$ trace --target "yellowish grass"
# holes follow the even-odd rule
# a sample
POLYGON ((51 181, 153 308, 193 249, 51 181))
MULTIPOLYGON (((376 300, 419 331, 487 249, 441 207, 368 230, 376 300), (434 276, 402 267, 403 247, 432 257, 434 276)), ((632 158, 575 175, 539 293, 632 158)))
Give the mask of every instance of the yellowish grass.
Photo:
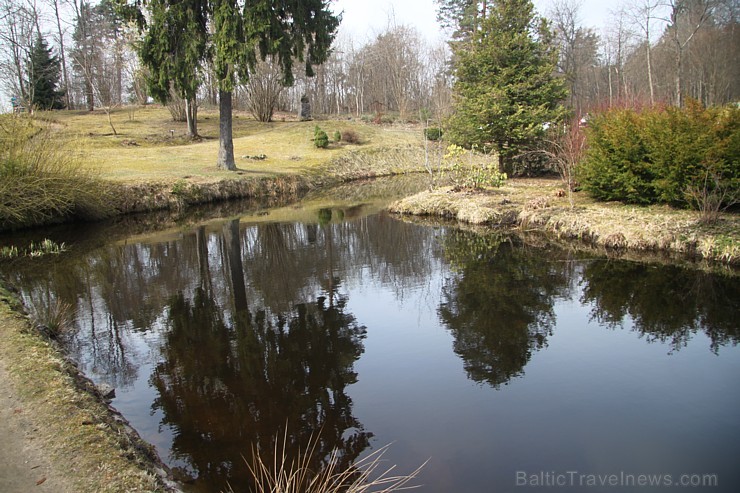
POLYGON ((18 391, 28 417, 34 425, 46 450, 51 452, 51 460, 78 492, 141 492, 164 491, 164 486, 148 466, 148 460, 141 453, 140 444, 135 444, 120 424, 112 420, 107 407, 89 393, 80 391, 68 369, 68 365, 54 348, 31 328, 28 321, 12 310, 17 302, 6 292, 0 291, 0 358, 11 377, 11 382, 18 391))
POLYGON ((234 147, 238 173, 222 171, 215 168, 218 149, 218 111, 202 109, 199 113, 199 132, 202 138, 198 143, 187 140, 185 123, 173 122, 167 109, 157 106, 134 109, 124 108, 113 110, 112 119, 118 135, 113 135, 105 113, 99 110, 93 113, 74 111, 40 113, 39 118, 50 122, 58 138, 63 141, 74 141, 79 154, 94 169, 100 172, 101 178, 124 182, 172 182, 183 179, 197 183, 217 181, 242 176, 261 176, 312 171, 350 150, 421 144, 421 134, 418 128, 411 126, 381 126, 346 120, 330 120, 306 122, 295 121, 291 116, 279 117, 272 123, 258 123, 248 114, 236 112, 234 118, 234 147), (332 142, 329 149, 317 149, 313 144, 313 134, 316 124, 331 135, 336 131, 353 130, 362 139, 358 145, 332 142), (265 155, 266 159, 257 161, 248 157, 265 155))
POLYGON ((410 473, 405 475, 392 474, 396 466, 384 467, 382 458, 388 446, 382 447, 364 458, 352 464, 345 470, 340 469, 341 458, 337 450, 332 451, 325 465, 318 470, 312 467, 321 437, 313 434, 305 450, 300 450, 297 457, 293 459, 289 458, 286 449, 288 438, 286 430, 282 438, 275 441, 275 450, 260 455, 257 450, 253 450, 253 462, 247 464, 255 482, 255 490, 259 493, 385 493, 417 488, 409 484, 420 473, 426 462, 410 473))
POLYGON ((611 250, 658 251, 679 253, 734 265, 740 263, 740 217, 736 214, 722 214, 719 222, 713 226, 702 223, 700 213, 694 211, 673 209, 666 206, 639 207, 620 204, 595 202, 582 193, 575 193, 575 206, 571 208, 566 197, 559 197, 556 192, 561 188, 557 180, 518 180, 514 179, 502 188, 485 192, 457 192, 447 189, 424 192, 397 202, 390 207, 391 211, 404 214, 441 216, 479 225, 518 225, 520 229, 544 231, 559 238, 584 240, 593 245, 611 250))

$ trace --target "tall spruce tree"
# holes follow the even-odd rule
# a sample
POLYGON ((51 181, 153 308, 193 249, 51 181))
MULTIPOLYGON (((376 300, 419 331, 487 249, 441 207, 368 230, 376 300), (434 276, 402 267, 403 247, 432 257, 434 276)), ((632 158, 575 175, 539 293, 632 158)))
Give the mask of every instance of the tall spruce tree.
POLYGON ((178 2, 172 2, 165 0, 156 0, 149 3, 150 21, 139 50, 140 59, 150 69, 147 81, 148 88, 154 98, 164 104, 170 101, 173 91, 185 101, 188 132, 191 137, 198 137, 196 95, 200 82, 199 71, 208 54, 208 32, 209 6, 207 0, 185 0, 178 2))
POLYGON ((268 55, 277 60, 283 71, 283 81, 287 86, 293 83, 293 60, 304 62, 307 75, 313 76, 312 67, 326 60, 340 20, 330 11, 328 0, 246 0, 242 3, 235 0, 157 0, 147 3, 150 20, 148 26, 141 9, 141 0, 131 0, 135 2, 122 8, 132 18, 136 18, 146 33, 142 49, 142 60, 155 75, 155 88, 168 88, 171 83, 179 90, 194 94, 193 87, 197 90, 197 71, 205 63, 213 62, 219 88, 219 118, 220 140, 218 168, 235 170, 232 130, 232 93, 239 79, 247 80, 255 66, 258 55, 264 60, 268 55), (184 44, 174 43, 179 38, 184 44), (171 13, 179 9, 182 13, 171 13))
POLYGON ((563 81, 555 75, 557 53, 546 21, 535 16, 531 0, 495 0, 489 3, 486 17, 480 20, 469 42, 454 43, 456 81, 454 87, 454 113, 449 122, 448 135, 452 142, 468 148, 475 147, 486 152, 497 151, 500 170, 512 174, 515 157, 542 134, 544 122, 559 122, 567 113, 561 103, 566 95, 563 81))
POLYGON ((64 92, 57 89, 60 82, 61 72, 61 65, 58 57, 54 55, 43 37, 39 33, 33 46, 27 63, 29 78, 28 82, 30 105, 35 109, 45 110, 64 109, 64 92))

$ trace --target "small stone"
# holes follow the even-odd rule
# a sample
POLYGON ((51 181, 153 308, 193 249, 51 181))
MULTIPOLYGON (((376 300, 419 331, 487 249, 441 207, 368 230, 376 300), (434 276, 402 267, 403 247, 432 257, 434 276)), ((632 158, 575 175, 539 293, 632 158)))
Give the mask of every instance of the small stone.
POLYGON ((109 400, 115 398, 116 394, 115 393, 115 388, 107 384, 104 383, 97 386, 98 390, 101 394, 103 398, 109 400))

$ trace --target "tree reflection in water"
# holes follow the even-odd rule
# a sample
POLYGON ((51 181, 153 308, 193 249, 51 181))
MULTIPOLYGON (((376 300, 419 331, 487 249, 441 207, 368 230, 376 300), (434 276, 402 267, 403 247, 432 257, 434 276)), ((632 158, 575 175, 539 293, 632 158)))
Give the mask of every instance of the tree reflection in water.
MULTIPOLYGON (((289 453, 297 454, 298 448, 305 449, 312 433, 322 433, 315 460, 322 461, 335 448, 341 452, 340 466, 347 467, 368 445, 370 435, 352 415, 352 403, 345 388, 357 380, 352 366, 361 353, 365 328, 357 325, 353 317, 345 313, 342 299, 332 307, 321 297, 312 305, 299 305, 291 312, 271 316, 263 310, 240 312, 232 326, 225 321, 217 305, 198 287, 192 302, 180 294, 172 300, 163 361, 157 365, 151 380, 159 395, 153 406, 164 414, 163 424, 176 430, 170 453, 187 465, 188 473, 197 477, 197 483, 225 486, 227 481, 236 488, 248 486, 250 478, 244 460, 249 460, 252 445, 263 451, 273 451, 280 428, 288 427, 289 453)), ((321 464, 314 463, 312 468, 317 471, 321 464)))
POLYGON ((454 336, 453 350, 462 358, 468 377, 479 383, 487 383, 495 388, 522 374, 533 353, 545 347, 555 325, 553 306, 555 296, 569 296, 573 267, 572 262, 551 262, 519 245, 515 245, 511 237, 499 233, 479 234, 459 230, 449 232, 444 239, 445 256, 452 266, 453 274, 444 285, 439 310, 440 318, 454 336))
POLYGON ((622 261, 595 261, 586 265, 583 272, 584 287, 581 301, 592 305, 592 316, 603 324, 613 327, 623 327, 628 316, 634 321, 635 330, 649 341, 669 342, 675 351, 687 345, 693 334, 702 329, 710 339, 712 351, 716 353, 722 345, 740 343, 740 325, 737 320, 740 315, 740 284, 737 279, 676 266, 662 266, 622 261))
MULTIPOLYGON (((286 453, 296 455, 308 447, 312 435, 320 433, 315 455, 311 459, 311 469, 318 472, 334 449, 339 451, 339 469, 347 468, 369 444, 370 435, 352 415, 352 403, 345 388, 357 380, 353 365, 362 353, 366 329, 358 324, 352 315, 345 313, 346 299, 332 293, 330 303, 323 295, 311 303, 300 303, 285 311, 274 313, 265 308, 249 308, 244 281, 239 224, 236 219, 224 225, 222 249, 231 289, 229 318, 208 289, 213 280, 202 278, 191 300, 181 291, 170 301, 166 337, 161 360, 150 379, 159 395, 152 407, 163 414, 162 424, 176 430, 170 452, 196 480, 196 484, 230 486, 238 490, 248 488, 251 478, 245 462, 254 463, 250 456, 254 451, 274 451, 281 429, 288 428, 286 453)), ((280 238, 280 230, 271 225, 263 233, 272 240, 274 256, 286 255, 284 238, 280 238)), ((201 265, 200 273, 211 273, 209 266, 201 265)), ((198 261, 207 262, 209 257, 201 254, 198 261)))

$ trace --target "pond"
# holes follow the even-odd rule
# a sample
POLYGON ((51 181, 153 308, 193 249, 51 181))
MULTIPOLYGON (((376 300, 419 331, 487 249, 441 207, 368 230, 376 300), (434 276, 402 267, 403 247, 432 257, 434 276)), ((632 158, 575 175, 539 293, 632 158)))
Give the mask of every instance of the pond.
POLYGON ((740 447, 740 282, 736 274, 713 274, 696 269, 596 257, 504 233, 408 222, 381 212, 375 202, 355 197, 352 201, 310 201, 275 209, 247 209, 223 219, 192 221, 167 230, 85 236, 95 239, 74 242, 66 254, 4 268, 27 302, 37 305, 59 299, 75 307, 74 327, 64 335, 64 345, 86 376, 116 388, 113 404, 193 492, 250 491, 248 461, 255 450, 272 451, 278 438, 286 437, 289 451, 306 446, 312 434, 320 436, 314 468, 335 448, 342 467, 390 443, 383 458, 400 473, 408 473, 429 459, 416 481, 423 493, 563 490, 608 491, 661 490, 690 483, 701 491, 738 491, 740 447))

